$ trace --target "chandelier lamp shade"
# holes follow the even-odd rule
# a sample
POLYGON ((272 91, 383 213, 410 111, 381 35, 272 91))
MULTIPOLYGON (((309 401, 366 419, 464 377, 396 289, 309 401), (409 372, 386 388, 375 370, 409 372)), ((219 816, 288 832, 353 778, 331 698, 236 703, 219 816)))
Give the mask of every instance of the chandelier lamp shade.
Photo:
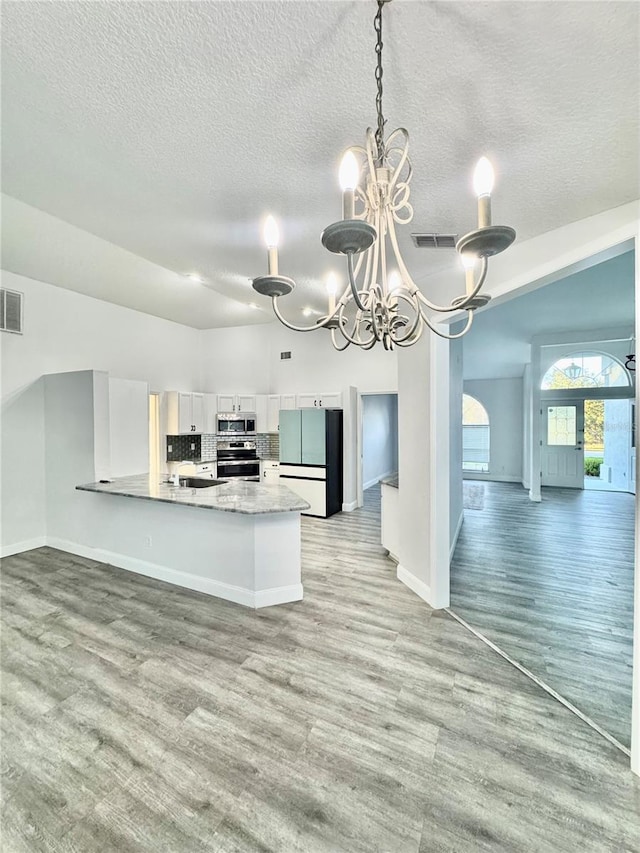
POLYGON ((278 227, 273 217, 268 215, 264 228, 264 238, 268 251, 268 274, 253 279, 255 291, 271 298, 275 315, 282 324, 295 331, 306 332, 324 328, 330 330, 333 346, 342 351, 352 344, 367 350, 380 343, 389 351, 395 346, 408 347, 420 339, 425 327, 444 338, 459 338, 471 328, 475 310, 486 305, 491 297, 480 292, 486 280, 489 258, 507 249, 515 239, 515 231, 511 227, 491 224, 491 204, 494 176, 490 162, 482 156, 474 172, 474 189, 478 202, 478 221, 476 229, 459 238, 456 245, 464 269, 465 291, 446 305, 439 305, 428 299, 416 285, 404 262, 399 246, 395 227, 406 225, 413 220, 413 208, 410 202, 410 184, 413 170, 409 156, 409 135, 406 129, 398 128, 385 138, 385 120, 382 110, 382 10, 387 0, 376 0, 378 8, 374 21, 376 36, 377 128, 368 128, 364 147, 354 146, 343 155, 338 177, 342 191, 342 219, 327 226, 322 234, 322 243, 329 252, 346 257, 347 281, 341 293, 335 273, 327 281, 328 313, 309 326, 294 325, 282 316, 279 301, 296 287, 293 280, 278 273, 278 227), (432 319, 434 314, 461 311, 468 312, 463 330, 454 334, 445 333, 432 319))

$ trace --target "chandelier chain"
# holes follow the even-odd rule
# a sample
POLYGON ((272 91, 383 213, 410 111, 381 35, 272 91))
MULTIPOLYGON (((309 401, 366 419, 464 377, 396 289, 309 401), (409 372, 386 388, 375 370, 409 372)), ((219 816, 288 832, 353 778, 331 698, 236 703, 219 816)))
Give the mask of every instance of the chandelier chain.
POLYGON ((377 63, 375 71, 375 76, 377 87, 376 101, 377 117, 377 128, 375 134, 378 161, 382 162, 384 154, 384 129, 386 122, 383 115, 382 108, 383 86, 382 77, 383 79, 382 52, 383 48, 382 33, 382 10, 386 0, 378 0, 378 10, 374 19, 374 29, 377 35, 375 51, 377 55, 377 63))

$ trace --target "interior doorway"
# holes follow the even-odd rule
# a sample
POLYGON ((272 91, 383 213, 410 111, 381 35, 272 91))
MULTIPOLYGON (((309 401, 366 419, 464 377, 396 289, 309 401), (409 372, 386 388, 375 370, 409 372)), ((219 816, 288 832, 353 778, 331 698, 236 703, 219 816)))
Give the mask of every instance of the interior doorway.
POLYGON ((362 506, 364 502, 364 491, 374 486, 382 479, 397 473, 398 469, 398 392, 363 392, 358 394, 358 443, 357 466, 357 505, 362 506))

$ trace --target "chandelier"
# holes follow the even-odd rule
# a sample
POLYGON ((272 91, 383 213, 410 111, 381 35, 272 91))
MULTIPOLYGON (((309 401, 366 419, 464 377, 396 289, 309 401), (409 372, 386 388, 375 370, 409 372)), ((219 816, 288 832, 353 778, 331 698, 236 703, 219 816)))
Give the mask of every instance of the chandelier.
POLYGON ((322 234, 322 243, 329 252, 347 256, 347 284, 338 298, 335 275, 328 280, 328 313, 309 326, 296 325, 283 318, 278 301, 294 289, 295 281, 278 273, 278 226, 271 215, 265 222, 264 237, 268 250, 268 274, 253 279, 253 287, 258 293, 271 297, 273 310, 278 320, 291 330, 303 332, 324 328, 330 330, 333 346, 340 351, 353 344, 367 350, 380 341, 386 350, 410 346, 420 339, 425 327, 447 339, 459 338, 471 328, 475 310, 488 304, 490 296, 479 293, 487 276, 488 258, 507 249, 515 239, 515 231, 511 227, 491 225, 491 193, 493 186, 493 169, 485 156, 479 160, 474 175, 474 189, 478 198, 478 228, 459 238, 455 246, 465 270, 465 293, 453 299, 449 305, 438 305, 428 299, 415 284, 402 258, 396 233, 396 225, 407 225, 413 218, 413 208, 409 200, 412 167, 408 154, 409 135, 406 129, 398 128, 384 139, 386 121, 383 114, 382 11, 387 0, 377 0, 378 9, 374 21, 376 37, 377 128, 368 128, 365 147, 352 147, 344 154, 339 175, 342 189, 343 218, 327 227, 322 234), (430 316, 433 312, 448 313, 462 310, 469 312, 464 328, 456 334, 447 334, 436 326, 430 316))

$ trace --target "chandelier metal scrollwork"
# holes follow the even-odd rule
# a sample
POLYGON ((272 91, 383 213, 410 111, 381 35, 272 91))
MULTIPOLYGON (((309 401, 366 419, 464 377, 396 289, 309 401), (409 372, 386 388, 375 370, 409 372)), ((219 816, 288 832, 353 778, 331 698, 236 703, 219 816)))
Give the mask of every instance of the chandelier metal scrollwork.
POLYGON ((396 233, 396 225, 406 225, 413 220, 413 208, 410 202, 410 184, 413 172, 408 152, 409 133, 400 127, 384 138, 382 43, 382 10, 387 0, 377 0, 378 9, 374 22, 376 36, 377 126, 367 130, 365 147, 351 147, 344 156, 340 169, 340 181, 343 192, 343 218, 327 227, 322 234, 322 243, 330 252, 347 256, 347 284, 337 300, 337 284, 334 279, 328 283, 328 313, 309 326, 298 326, 283 318, 278 300, 295 289, 295 281, 278 273, 278 230, 274 218, 269 216, 264 229, 269 261, 268 275, 253 279, 253 287, 259 293, 271 297, 274 313, 281 323, 294 331, 307 332, 322 328, 330 330, 333 346, 342 351, 352 344, 369 350, 379 342, 389 351, 395 346, 407 347, 418 341, 426 327, 441 337, 452 339, 462 337, 471 327, 475 310, 487 304, 491 297, 480 293, 488 272, 488 258, 508 248, 517 236, 511 227, 491 225, 491 198, 493 171, 488 160, 481 157, 474 174, 474 185, 478 201, 478 228, 461 237, 455 245, 465 269, 465 292, 447 305, 439 305, 428 299, 416 285, 403 260, 396 233), (455 334, 448 334, 439 329, 431 317, 432 313, 448 313, 465 310, 469 313, 463 330, 455 334))

